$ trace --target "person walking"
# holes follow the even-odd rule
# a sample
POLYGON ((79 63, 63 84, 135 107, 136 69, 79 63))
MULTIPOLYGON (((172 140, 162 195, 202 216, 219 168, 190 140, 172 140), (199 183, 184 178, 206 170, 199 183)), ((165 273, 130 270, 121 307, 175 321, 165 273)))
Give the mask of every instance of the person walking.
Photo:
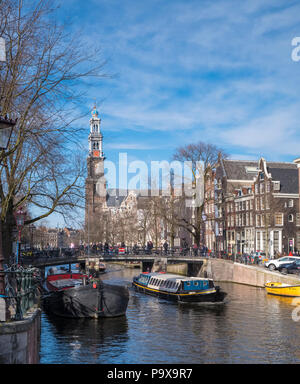
POLYGON ((182 244, 182 249, 183 255, 184 257, 187 253, 188 249, 188 244, 185 238, 184 237, 182 244))
POLYGON ((166 240, 163 245, 165 255, 167 255, 168 251, 168 244, 166 240))
POLYGON ((107 242, 105 242, 104 247, 104 254, 107 255, 108 255, 109 251, 109 246, 107 242))
POLYGON ((194 243, 193 248, 194 256, 196 257, 198 253, 198 247, 196 243, 194 243))

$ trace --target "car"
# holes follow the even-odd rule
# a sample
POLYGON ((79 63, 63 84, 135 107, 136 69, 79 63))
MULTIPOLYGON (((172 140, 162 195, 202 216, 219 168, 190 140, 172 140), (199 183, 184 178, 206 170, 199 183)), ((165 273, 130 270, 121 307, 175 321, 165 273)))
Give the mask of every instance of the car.
POLYGON ((299 260, 297 260, 291 263, 285 264, 283 264, 278 267, 278 271, 284 274, 299 274, 300 276, 300 257, 299 260))
POLYGON ((265 267, 272 271, 279 268, 281 265, 286 264, 292 264, 294 261, 299 260, 300 260, 300 258, 296 256, 285 256, 277 259, 273 259, 266 262, 265 263, 265 267))

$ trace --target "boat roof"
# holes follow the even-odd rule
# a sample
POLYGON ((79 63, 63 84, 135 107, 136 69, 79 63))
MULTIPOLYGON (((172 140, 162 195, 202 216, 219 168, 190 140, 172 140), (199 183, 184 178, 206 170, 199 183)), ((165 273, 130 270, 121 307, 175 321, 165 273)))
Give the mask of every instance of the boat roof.
POLYGON ((191 277, 179 275, 172 274, 168 273, 154 272, 143 272, 145 273, 141 273, 141 275, 145 275, 147 276, 160 278, 164 280, 168 279, 169 280, 173 280, 175 281, 180 279, 182 281, 196 281, 203 280, 207 281, 208 280, 213 280, 209 278, 197 277, 191 277))

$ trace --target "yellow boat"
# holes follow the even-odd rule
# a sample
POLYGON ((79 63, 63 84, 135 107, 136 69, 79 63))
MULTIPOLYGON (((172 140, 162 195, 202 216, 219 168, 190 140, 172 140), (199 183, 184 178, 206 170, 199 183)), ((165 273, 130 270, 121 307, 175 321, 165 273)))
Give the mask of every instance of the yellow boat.
POLYGON ((290 297, 300 297, 300 284, 298 285, 289 285, 284 283, 276 282, 268 282, 265 284, 265 288, 267 292, 267 293, 275 295, 290 297))

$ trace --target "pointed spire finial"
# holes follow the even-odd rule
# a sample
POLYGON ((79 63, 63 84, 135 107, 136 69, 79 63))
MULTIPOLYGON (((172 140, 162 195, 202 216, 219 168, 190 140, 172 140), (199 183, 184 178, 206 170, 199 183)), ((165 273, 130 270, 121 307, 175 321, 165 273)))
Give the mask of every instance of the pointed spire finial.
POLYGON ((94 99, 94 105, 91 115, 92 113, 92 117, 98 117, 98 115, 99 115, 97 110, 96 99, 94 99))

